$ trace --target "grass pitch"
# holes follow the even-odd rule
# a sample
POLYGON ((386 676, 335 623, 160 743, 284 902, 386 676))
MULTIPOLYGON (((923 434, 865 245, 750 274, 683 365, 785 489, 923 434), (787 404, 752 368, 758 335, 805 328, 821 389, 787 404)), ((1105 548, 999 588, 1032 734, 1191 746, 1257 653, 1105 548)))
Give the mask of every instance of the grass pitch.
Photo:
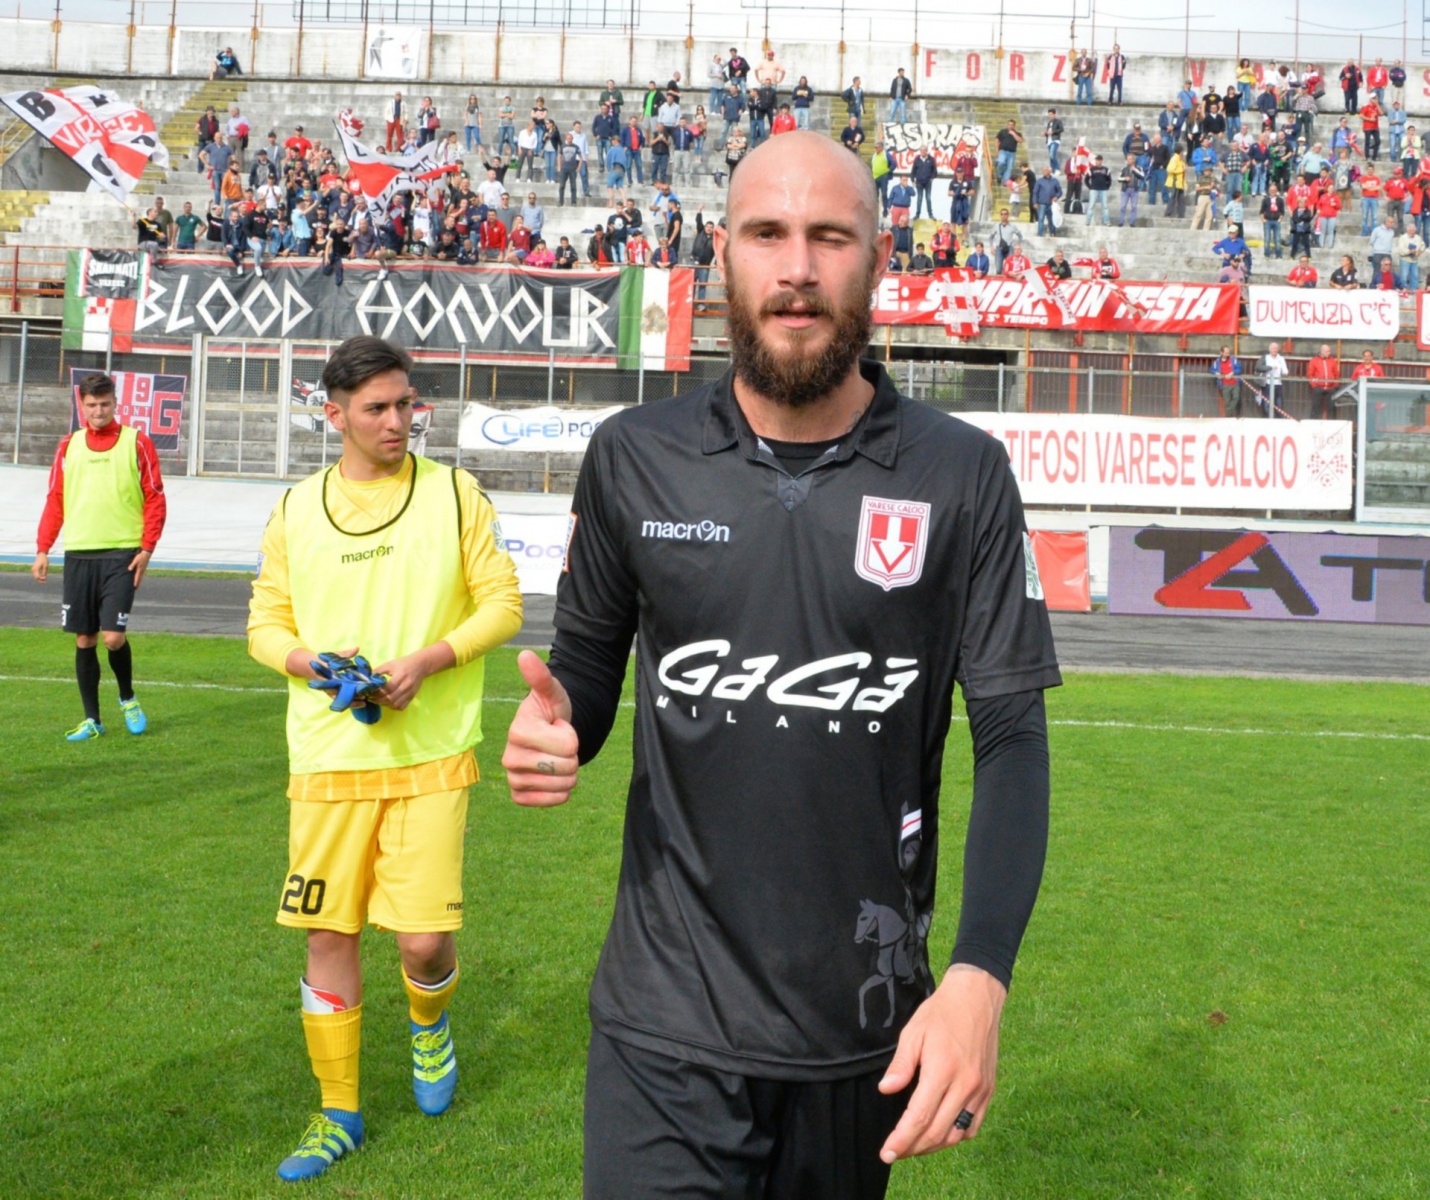
MULTIPOLYGON (((897 1166, 891 1195, 907 1199, 1052 1197, 1411 1197, 1429 1186, 1430 1050, 1426 1043, 1429 691, 1415 686, 1079 675, 1048 697, 1055 781, 1048 871, 1004 1019, 1000 1087, 982 1137, 959 1151, 897 1166)), ((79 717, 69 640, 57 632, 0 630, 0 1131, 0 1197, 233 1197, 293 1195, 272 1173, 316 1105, 296 1008, 302 937, 272 924, 285 864, 283 694, 276 678, 248 660, 240 641, 138 635, 135 659, 151 732, 127 736, 107 670, 103 695, 109 736, 74 746, 60 737, 79 717)), ((630 750, 630 709, 566 808, 519 811, 503 790, 498 754, 519 684, 511 651, 490 661, 482 783, 474 791, 467 845, 466 927, 458 937, 464 978, 453 1012, 463 1081, 453 1110, 436 1122, 417 1113, 410 1098, 404 1002, 390 937, 367 935, 363 1083, 368 1146, 304 1193, 340 1197, 577 1197, 586 989, 611 909, 630 750)), ((966 728, 956 724, 945 773, 942 902, 930 943, 945 956, 954 930, 970 776, 966 728)))

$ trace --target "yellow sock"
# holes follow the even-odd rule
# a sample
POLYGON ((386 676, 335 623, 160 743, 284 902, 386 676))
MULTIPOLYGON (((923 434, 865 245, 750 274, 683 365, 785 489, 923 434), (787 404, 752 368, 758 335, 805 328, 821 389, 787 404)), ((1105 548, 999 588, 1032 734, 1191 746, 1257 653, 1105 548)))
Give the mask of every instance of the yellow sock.
POLYGON ((353 1008, 334 1013, 302 1013, 304 1030, 313 1073, 320 1083, 322 1107, 359 1112, 359 1074, 361 1031, 361 1004, 353 1008))
POLYGON ((428 1026, 436 1024, 447 1007, 456 989, 458 981, 458 968, 454 966, 452 972, 438 987, 430 988, 416 985, 403 971, 403 978, 409 1002, 410 1020, 420 1025, 428 1026))

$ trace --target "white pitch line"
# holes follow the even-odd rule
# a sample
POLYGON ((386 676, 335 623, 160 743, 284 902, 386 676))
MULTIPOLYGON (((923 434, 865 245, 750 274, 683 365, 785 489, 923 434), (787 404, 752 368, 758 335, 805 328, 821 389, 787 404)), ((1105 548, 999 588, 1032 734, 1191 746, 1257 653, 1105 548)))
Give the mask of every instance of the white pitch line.
POLYGON ((1127 722, 1110 720, 1102 721, 1066 719, 1048 721, 1050 726, 1121 729, 1154 732, 1159 731, 1223 735, 1286 736, 1309 738, 1338 738, 1368 740, 1409 741, 1430 741, 1430 735, 1415 733, 1370 732, 1337 730, 1271 730, 1252 728, 1206 727, 1182 725, 1127 722))
MULTIPOLYGON (((1160 723, 1144 723, 1110 720, 1053 719, 1048 721, 1049 726, 1155 732, 1249 736, 1285 736, 1303 738, 1335 738, 1359 740, 1430 742, 1430 734, 1328 730, 1283 730, 1252 728, 1209 727, 1160 723)), ((279 695, 286 694, 286 689, 277 687, 241 687, 209 683, 144 680, 140 688, 159 687, 279 695)), ((15 682, 73 684, 73 677, 52 677, 0 675, 0 682, 15 682)), ((522 697, 484 696, 484 703, 519 704, 522 697)), ((634 702, 622 701, 619 707, 634 708, 634 702)), ((962 723, 967 719, 954 715, 953 722, 962 723)))

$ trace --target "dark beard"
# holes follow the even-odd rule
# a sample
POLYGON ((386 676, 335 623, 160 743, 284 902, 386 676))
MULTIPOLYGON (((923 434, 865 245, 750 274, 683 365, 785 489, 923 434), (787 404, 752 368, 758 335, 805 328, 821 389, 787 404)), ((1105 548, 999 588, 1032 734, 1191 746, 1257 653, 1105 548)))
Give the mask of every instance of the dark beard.
MULTIPOLYGON (((819 295, 783 291, 769 298, 757 311, 747 300, 728 261, 725 268, 728 306, 728 328, 732 362, 737 376, 753 391, 781 405, 797 409, 817 402, 841 384, 870 341, 872 329, 872 313, 869 301, 874 282, 873 255, 864 276, 844 295, 831 300, 819 295), (759 318, 782 309, 800 300, 812 315, 834 317, 833 330, 823 350, 811 357, 801 353, 780 354, 771 350, 760 337, 759 318)), ((797 350, 808 338, 804 330, 791 337, 797 350)))

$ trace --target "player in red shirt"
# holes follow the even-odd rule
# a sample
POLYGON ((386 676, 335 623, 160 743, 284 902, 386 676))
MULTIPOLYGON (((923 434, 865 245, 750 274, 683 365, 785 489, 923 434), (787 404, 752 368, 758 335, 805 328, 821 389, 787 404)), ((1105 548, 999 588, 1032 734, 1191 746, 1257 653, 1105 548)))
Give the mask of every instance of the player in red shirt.
POLYGON ((1322 344, 1318 355, 1307 361, 1306 375, 1312 394, 1312 417, 1329 420, 1332 416, 1332 395, 1340 383, 1340 365, 1328 344, 1322 344))
POLYGON ((788 104, 781 104, 779 111, 771 123, 771 136, 794 131, 796 127, 796 120, 788 104))
POLYGON ((1380 119, 1383 114, 1381 106, 1373 98, 1360 108, 1359 113, 1362 120, 1362 126, 1364 149, 1364 157, 1368 160, 1377 160, 1380 148, 1380 119))
POLYGON ((1365 350, 1362 355, 1362 359, 1352 372, 1352 379, 1368 378, 1380 378, 1385 376, 1384 368, 1374 360, 1373 350, 1365 350))
POLYGON ((1384 101, 1384 91, 1389 85, 1389 71, 1378 58, 1374 64, 1366 70, 1366 86, 1382 105, 1384 101))
POLYGON ((500 261, 509 239, 506 229, 494 210, 489 213, 487 220, 479 226, 479 242, 483 257, 488 261, 500 261))
POLYGON ((1288 275, 1287 281, 1290 286, 1302 288, 1315 288, 1318 283, 1318 273, 1311 263, 1309 255, 1302 255, 1297 266, 1293 267, 1288 275))
POLYGON ((77 680, 86 717, 66 735, 68 741, 84 741, 101 736, 105 732, 100 718, 98 641, 102 635, 118 685, 121 710, 130 733, 142 734, 148 722, 132 690, 132 653, 126 634, 132 602, 163 529, 166 505, 157 454, 148 436, 116 421, 116 387, 110 375, 98 373, 87 376, 78 384, 76 401, 83 423, 80 429, 61 440, 51 469, 48 492, 37 535, 37 551, 30 573, 39 584, 48 581, 49 553, 62 529, 66 532, 62 627, 75 635, 77 680))
POLYGON ((1378 214, 1379 204, 1383 189, 1383 183, 1377 173, 1373 162, 1368 162, 1359 180, 1362 202, 1362 225, 1361 236, 1368 237, 1370 232, 1379 222, 1378 214))
POLYGON ((300 123, 294 127, 294 135, 287 139, 284 144, 290 164, 295 159, 304 160, 312 149, 312 143, 304 136, 303 127, 300 123))
POLYGON ((1409 191, 1408 183, 1404 178, 1404 168, 1397 166, 1384 182, 1383 193, 1386 203, 1386 215, 1395 219, 1397 236, 1404 232, 1404 203, 1409 191))
POLYGON ((1319 217, 1320 235, 1320 245, 1322 249, 1334 249, 1337 223, 1342 207, 1342 202, 1337 192, 1332 187, 1326 187, 1321 193, 1317 202, 1317 212, 1319 217))

